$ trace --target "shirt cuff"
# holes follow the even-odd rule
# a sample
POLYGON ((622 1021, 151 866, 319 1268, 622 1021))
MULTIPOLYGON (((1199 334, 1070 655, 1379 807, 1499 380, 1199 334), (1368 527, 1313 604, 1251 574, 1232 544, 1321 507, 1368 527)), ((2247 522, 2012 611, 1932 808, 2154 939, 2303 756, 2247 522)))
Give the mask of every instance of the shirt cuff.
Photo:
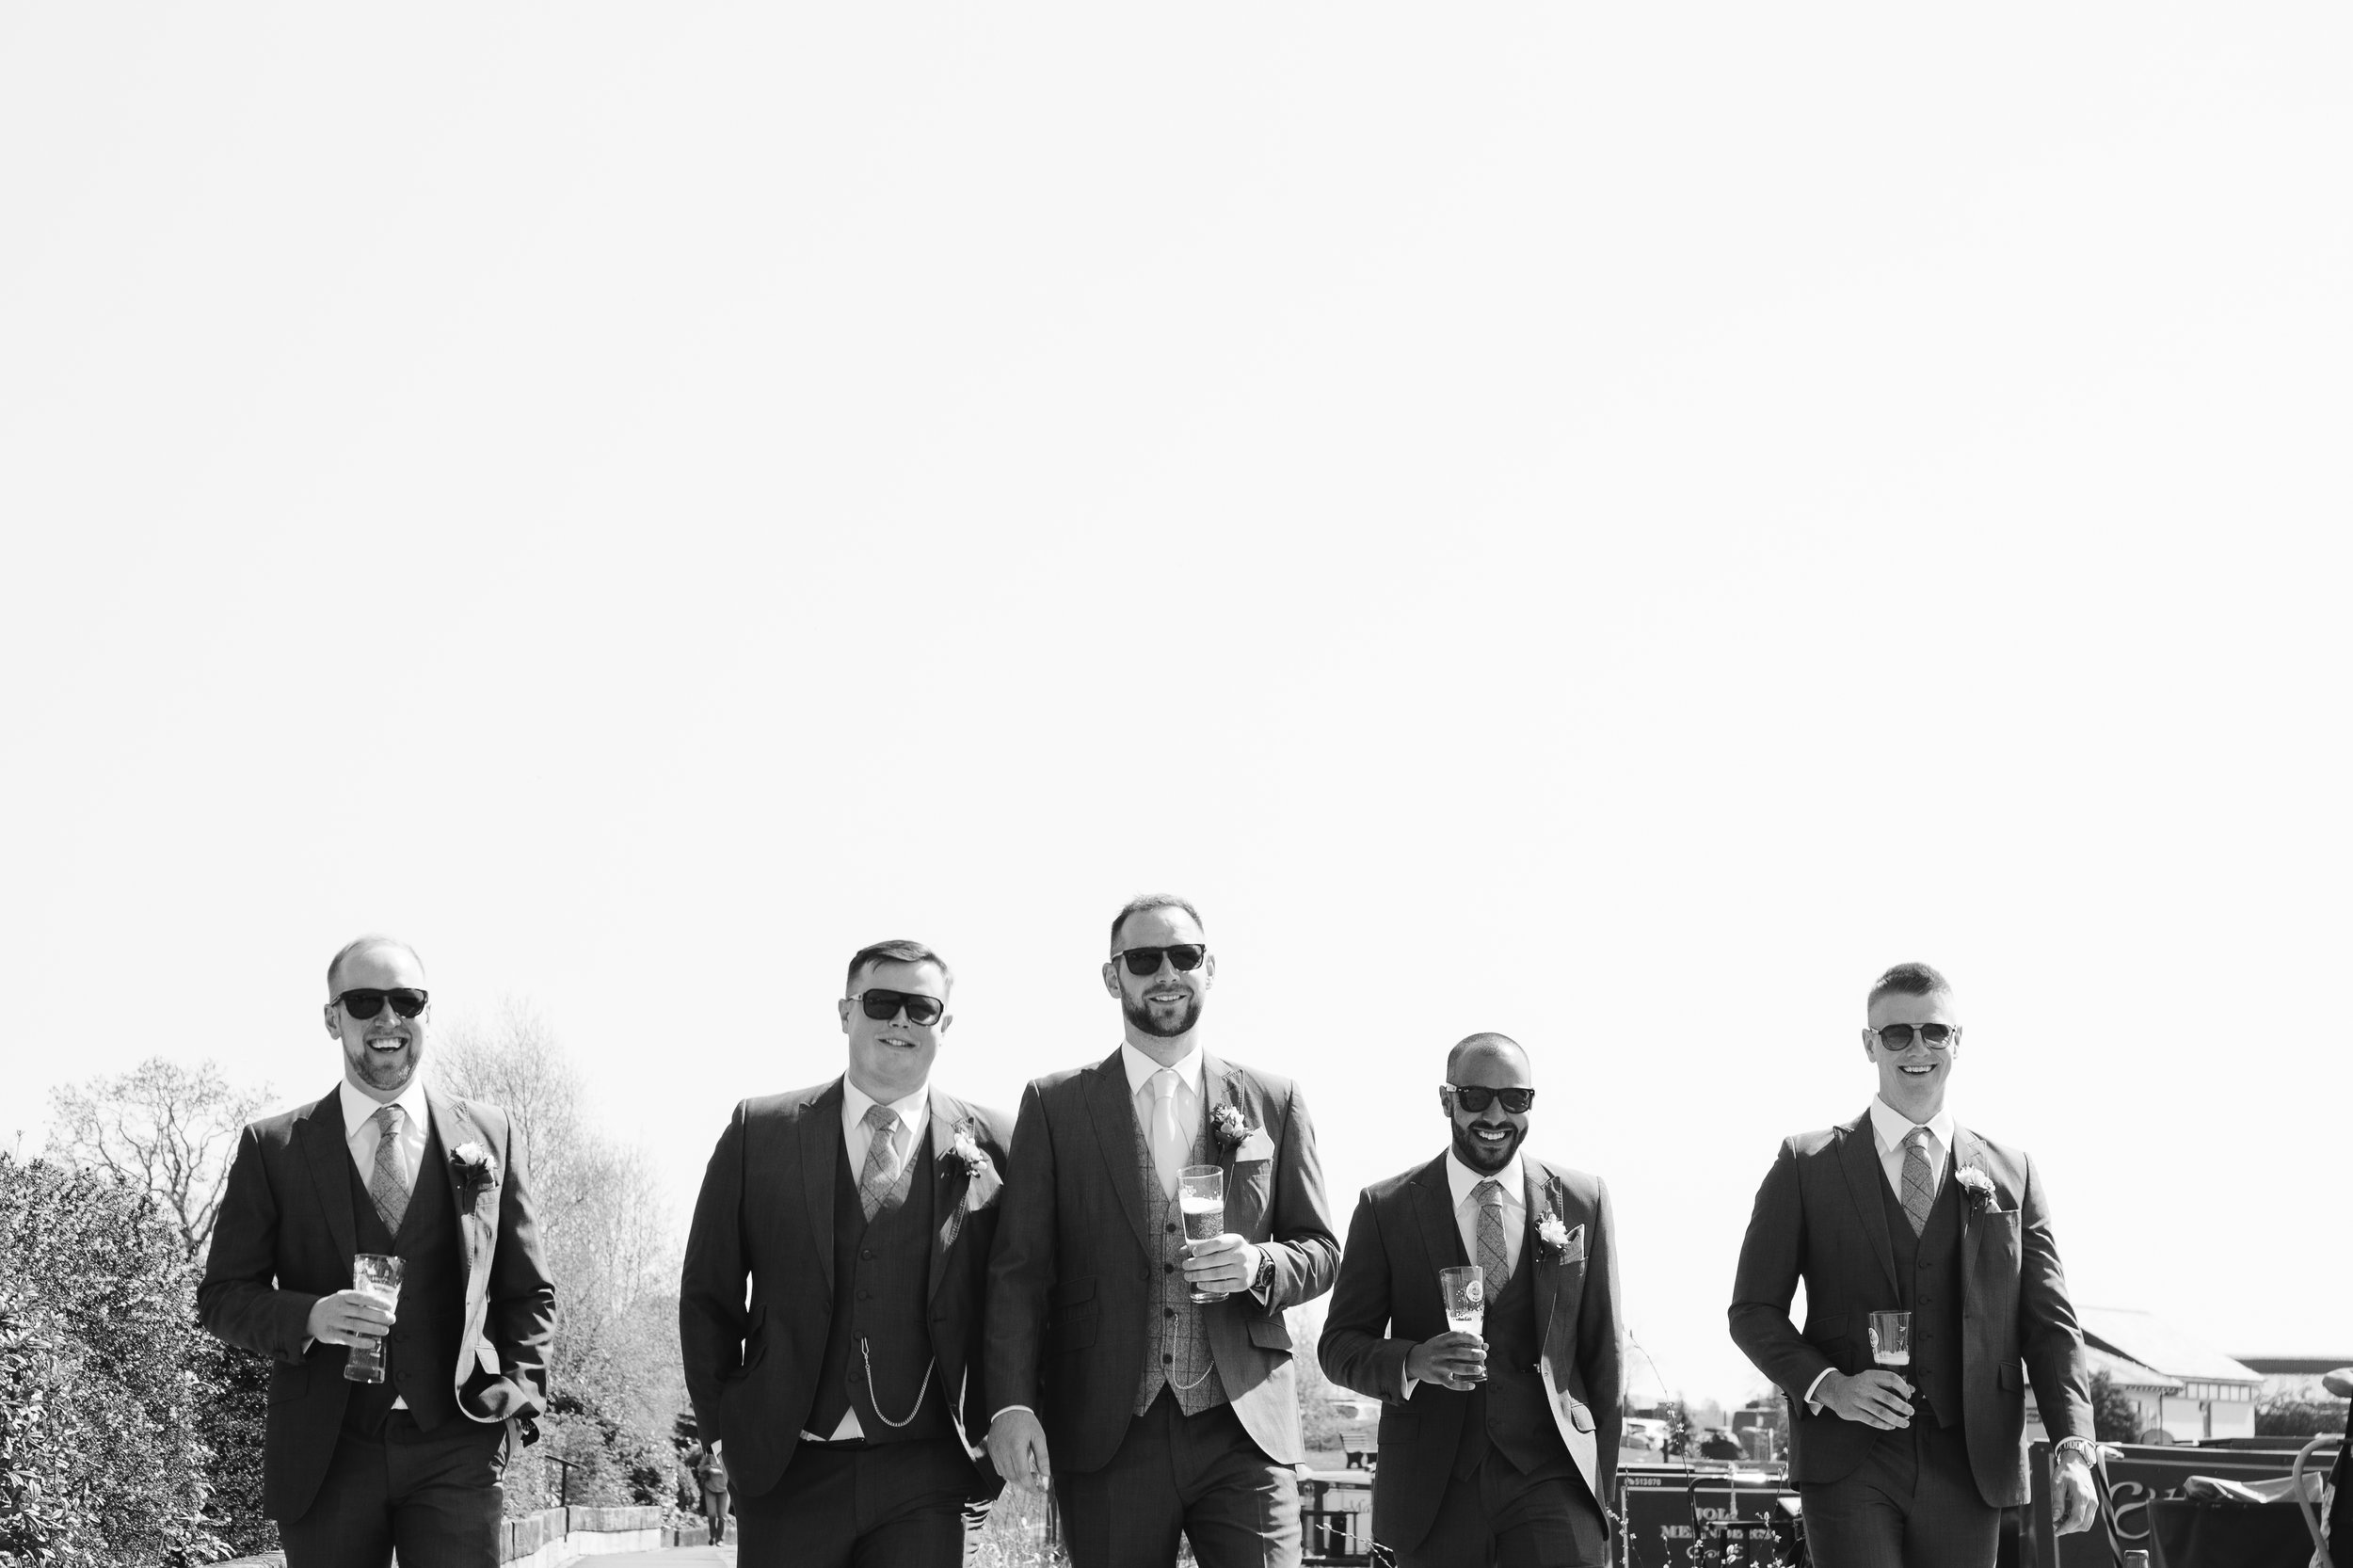
POLYGON ((1821 1382, 1834 1371, 1835 1368, 1826 1368, 1807 1387, 1804 1400, 1811 1413, 1818 1414, 1825 1407, 1815 1399, 1815 1393, 1821 1382))
POLYGON ((1032 1407, 1022 1404, 1012 1404, 1000 1408, 992 1414, 991 1419, 993 1424, 995 1418, 1010 1412, 1019 1411, 1031 1414, 1034 1416, 1035 1413, 1032 1407))

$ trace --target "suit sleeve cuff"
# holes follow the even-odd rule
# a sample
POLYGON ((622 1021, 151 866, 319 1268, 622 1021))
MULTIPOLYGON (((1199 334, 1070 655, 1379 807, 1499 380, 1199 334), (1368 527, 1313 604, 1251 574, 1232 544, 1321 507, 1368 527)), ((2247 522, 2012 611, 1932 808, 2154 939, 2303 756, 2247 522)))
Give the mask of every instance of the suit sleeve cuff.
POLYGON ((1824 1407, 1814 1396, 1821 1382, 1834 1371, 1835 1368, 1825 1368, 1807 1387, 1803 1400, 1811 1413, 1819 1414, 1824 1407))

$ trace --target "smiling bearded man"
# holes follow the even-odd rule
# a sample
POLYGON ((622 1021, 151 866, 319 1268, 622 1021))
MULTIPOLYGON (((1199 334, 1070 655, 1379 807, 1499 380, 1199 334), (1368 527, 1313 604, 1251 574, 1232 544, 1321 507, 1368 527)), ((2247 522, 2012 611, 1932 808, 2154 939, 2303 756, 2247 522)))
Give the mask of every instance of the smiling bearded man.
POLYGON ((974 1464, 984 1416, 979 1365, 985 1269, 1006 1155, 1001 1116, 943 1093, 930 1082, 934 1062, 950 1024, 951 970, 926 945, 894 939, 854 953, 837 1011, 847 1044, 846 1073, 822 1085, 742 1102, 719 1140, 696 1203, 679 1300, 684 1370, 701 1440, 724 1459, 744 1564, 845 1568, 854 1562, 950 1568, 963 1560, 967 1502, 994 1496, 998 1484, 974 1464))
POLYGON ((495 1568, 501 1538, 502 1477, 512 1436, 544 1407, 554 1299, 537 1237, 521 1138, 500 1109, 429 1090, 417 1073, 427 1053, 431 1015, 422 962, 405 942, 364 936, 329 961, 325 1027, 340 1047, 344 1078, 324 1099, 246 1128, 224 1193, 197 1304, 202 1323, 225 1341, 272 1357, 264 1464, 264 1511, 279 1524, 290 1568, 376 1568, 393 1556, 413 1568, 495 1568), (355 1254, 398 1256, 405 1272, 392 1307, 353 1288, 355 1254), (376 1381, 347 1381, 351 1347, 375 1346, 383 1368, 376 1381))
POLYGON ((1868 992, 1863 1047, 1879 1084, 1867 1112, 1844 1126, 1785 1139, 1759 1192, 1741 1252, 1729 1320, 1735 1342, 1791 1400, 1791 1474, 1802 1495, 1809 1550, 1819 1568, 1987 1568, 1996 1560, 2001 1510, 2027 1502, 2021 1359, 2058 1460, 2052 1494, 2059 1531, 2084 1529, 2095 1516, 2089 1450, 2092 1431, 2084 1351, 2050 1228, 2045 1193, 2030 1158, 1957 1124, 1944 1104, 1963 1035, 1950 984, 1927 964, 1902 964, 1884 972, 1868 992), (1909 1312, 1912 1337, 1902 1372, 1873 1366, 1872 1315, 1909 1312), (1789 1304, 1801 1278, 1809 1320, 1801 1333, 1789 1319, 1789 1304))

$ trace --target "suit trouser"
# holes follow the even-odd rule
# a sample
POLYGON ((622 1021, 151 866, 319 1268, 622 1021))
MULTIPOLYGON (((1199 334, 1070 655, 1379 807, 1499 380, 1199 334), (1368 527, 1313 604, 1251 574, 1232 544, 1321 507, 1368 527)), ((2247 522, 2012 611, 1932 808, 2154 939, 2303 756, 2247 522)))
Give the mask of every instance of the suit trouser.
POLYGON ((940 1438, 839 1448, 805 1442, 796 1448, 776 1486, 758 1497, 733 1493, 740 1568, 956 1568, 964 1560, 966 1502, 977 1485, 974 1464, 955 1438, 940 1438))
POLYGON ((385 1568, 396 1548, 404 1568, 498 1568, 507 1429, 504 1424, 484 1425, 458 1415, 428 1432, 421 1432, 408 1410, 392 1410, 374 1438, 347 1427, 339 1432, 328 1472, 310 1508, 299 1518, 279 1522, 289 1568, 385 1568))
POLYGON ((1302 1551, 1295 1470, 1270 1459, 1250 1437, 1228 1402, 1188 1417, 1165 1386, 1144 1413, 1133 1418, 1117 1450, 1100 1470, 1080 1475, 1057 1467, 1053 1480, 1064 1540, 1075 1568, 1171 1568, 1183 1535, 1202 1568, 1296 1568, 1302 1551))
POLYGON ((1983 1501, 1968 1456, 1965 1426, 1938 1427, 1921 1405, 1911 1427, 1877 1433, 1862 1464, 1836 1481, 1801 1484, 1802 1514, 1810 1556, 1817 1568, 1991 1568, 1997 1559, 2002 1511, 1983 1501))
POLYGON ((1501 1451, 1491 1447, 1467 1476, 1450 1477, 1429 1532, 1415 1547, 1397 1552, 1398 1568, 1601 1568, 1609 1562, 1609 1534, 1588 1488, 1566 1458, 1522 1473, 1501 1451))

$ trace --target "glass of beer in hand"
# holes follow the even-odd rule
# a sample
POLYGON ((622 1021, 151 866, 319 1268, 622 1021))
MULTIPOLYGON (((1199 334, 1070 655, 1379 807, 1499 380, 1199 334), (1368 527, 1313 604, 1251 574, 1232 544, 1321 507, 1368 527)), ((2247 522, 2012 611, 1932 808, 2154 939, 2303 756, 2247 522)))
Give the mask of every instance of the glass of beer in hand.
MULTIPOLYGON (((1225 1233, 1223 1170, 1217 1166, 1188 1166, 1180 1170, 1178 1197, 1183 1219, 1185 1238, 1189 1244, 1211 1240, 1225 1233)), ((1190 1290, 1190 1299, 1199 1305, 1225 1300, 1225 1292, 1205 1291, 1196 1288, 1190 1290)))
MULTIPOLYGON (((353 1288, 390 1310, 395 1306, 405 1269, 404 1259, 392 1256, 359 1254, 353 1259, 353 1288)), ((349 1347, 344 1375, 346 1380, 362 1383, 381 1383, 386 1379, 382 1339, 363 1336, 349 1347)))
MULTIPOLYGON (((1439 1279, 1444 1308, 1449 1331, 1483 1337, 1484 1291, 1482 1269, 1476 1264, 1441 1269, 1439 1279)), ((1475 1381, 1483 1381, 1483 1374, 1475 1381)))
POLYGON ((1913 1313, 1903 1310, 1884 1310, 1869 1313, 1868 1335, 1874 1360, 1878 1365, 1893 1368, 1909 1368, 1913 1313))

